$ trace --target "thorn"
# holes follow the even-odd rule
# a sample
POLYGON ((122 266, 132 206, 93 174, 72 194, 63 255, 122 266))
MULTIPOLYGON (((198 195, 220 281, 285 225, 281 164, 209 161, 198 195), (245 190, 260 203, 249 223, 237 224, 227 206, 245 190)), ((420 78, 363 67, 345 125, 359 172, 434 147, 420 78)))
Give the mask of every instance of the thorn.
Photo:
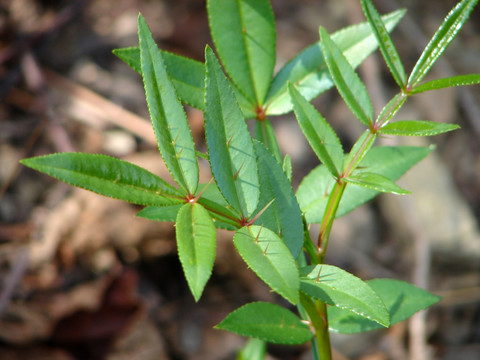
POLYGON ((321 265, 315 281, 318 282, 320 282, 319 278, 320 280, 320 275, 323 267, 321 265))
POLYGON ((237 179, 240 172, 244 164, 244 162, 243 162, 237 171, 233 176, 234 181, 235 180, 237 179))
POLYGON ((266 256, 267 255, 267 251, 270 243, 270 240, 267 244, 267 247, 266 245, 264 252, 262 253, 266 256))
POLYGON ((267 209, 275 200, 276 199, 272 199, 269 203, 254 216, 247 224, 247 226, 253 225, 258 219, 267 209))
POLYGON ((255 239, 255 243, 258 243, 258 240, 260 236, 260 234, 263 228, 263 225, 259 230, 257 235, 255 239))

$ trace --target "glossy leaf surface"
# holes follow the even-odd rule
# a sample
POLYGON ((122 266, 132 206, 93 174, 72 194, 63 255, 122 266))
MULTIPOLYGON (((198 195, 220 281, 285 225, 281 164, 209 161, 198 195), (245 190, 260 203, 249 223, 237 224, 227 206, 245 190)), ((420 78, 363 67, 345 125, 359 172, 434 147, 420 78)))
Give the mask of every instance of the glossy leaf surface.
POLYGON ((426 121, 412 120, 410 121, 396 121, 388 124, 382 127, 378 132, 385 135, 410 136, 432 136, 455 130, 461 127, 455 124, 439 123, 431 121, 426 121))
POLYGON ((373 5, 372 0, 361 0, 362 8, 365 15, 379 44, 379 48, 386 63, 392 75, 399 87, 403 89, 406 83, 406 76, 404 68, 395 46, 394 45, 386 28, 379 14, 373 5))
POLYGON ((281 162, 282 156, 273 127, 269 119, 267 118, 261 121, 255 121, 254 133, 255 139, 259 141, 264 144, 267 149, 273 154, 277 162, 281 162))
POLYGON ((331 172, 333 176, 338 176, 343 169, 343 159, 344 157, 343 148, 336 134, 326 120, 290 83, 289 89, 296 117, 302 130, 310 145, 319 159, 327 168, 331 172))
POLYGON ((175 182, 189 194, 195 194, 198 184, 199 169, 195 151, 195 147, 186 116, 182 105, 178 99, 165 67, 162 55, 154 41, 144 18, 139 14, 138 23, 138 31, 142 73, 148 107, 159 149, 166 165, 175 182))
POLYGON ((390 179, 385 176, 379 174, 368 172, 360 171, 344 179, 344 180, 351 184, 363 187, 377 191, 381 192, 390 193, 401 195, 405 195, 411 193, 397 185, 390 179))
POLYGON ((469 74, 467 75, 462 75, 445 78, 429 81, 415 87, 409 92, 413 94, 427 91, 441 89, 443 88, 479 84, 480 82, 480 74, 469 74))
POLYGON ((255 146, 258 162, 260 178, 260 199, 257 211, 260 211, 267 207, 254 224, 264 226, 278 234, 283 240, 296 260, 303 246, 303 225, 301 213, 295 196, 289 180, 281 166, 264 146, 260 143, 256 141, 255 146))
MULTIPOLYGON (((288 91, 288 82, 294 84, 301 94, 309 101, 315 98, 320 94, 329 89, 334 85, 323 57, 322 48, 319 41, 305 49, 291 60, 276 74, 274 78, 267 96, 266 105, 266 111, 267 115, 280 115, 290 112, 293 108, 288 91)), ((331 38, 341 50, 353 68, 355 68, 364 61, 366 57, 372 53, 378 46, 377 42, 368 23, 366 22, 347 27, 332 34, 331 38)), ((386 15, 382 17, 387 29, 391 31, 406 12, 399 10, 386 15)))
POLYGON ((300 269, 301 279, 301 291, 312 297, 320 300, 332 306, 347 310, 356 314, 364 318, 369 319, 383 326, 388 327, 390 322, 389 315, 381 299, 370 286, 359 278, 337 267, 329 265, 316 265, 300 269))
POLYGON ((333 41, 324 28, 320 28, 320 34, 324 58, 336 87, 342 97, 352 112, 364 125, 369 126, 373 121, 373 107, 367 91, 364 85, 346 58, 338 47, 333 41))
POLYGON ((443 22, 428 44, 417 62, 408 79, 408 87, 413 88, 423 79, 433 65, 454 39, 469 17, 478 0, 462 0, 452 9, 443 22))
POLYGON ((295 261, 288 248, 277 234, 267 228, 254 225, 253 226, 245 227, 236 232, 233 239, 235 246, 239 253, 250 268, 267 284, 275 291, 293 304, 297 304, 299 300, 299 281, 298 272, 295 261))
POLYGON ((161 206, 150 206, 146 207, 136 214, 136 216, 144 218, 155 221, 166 222, 173 222, 176 220, 178 212, 183 205, 184 204, 175 204, 177 205, 161 206))
POLYGON ((288 310, 278 305, 264 302, 254 302, 243 306, 228 315, 216 328, 230 331, 243 336, 258 338, 270 342, 280 344, 302 344, 310 340, 313 336, 308 326, 301 321, 300 318, 288 310))
MULTIPOLYGON (((182 102, 198 109, 203 110, 204 106, 204 90, 205 68, 204 64, 186 57, 174 54, 166 51, 160 50, 169 76, 174 87, 177 95, 182 102)), ((114 49, 113 53, 117 56, 138 73, 141 74, 140 49, 136 47, 114 49)))
POLYGON ((92 191, 99 194, 141 205, 155 205, 159 206, 174 205, 182 202, 180 192, 162 179, 146 170, 133 164, 105 155, 77 153, 59 153, 44 156, 25 159, 21 161, 23 165, 44 173, 72 185, 92 191))
POLYGON ((247 218, 254 212, 257 206, 259 197, 259 190, 258 171, 252 139, 229 84, 212 50, 207 47, 206 52, 206 64, 205 125, 206 139, 208 147, 211 169, 218 187, 229 204, 247 218))
POLYGON ((181 264, 190 289, 196 301, 200 299, 203 290, 211 274, 215 258, 216 234, 216 230, 212 220, 208 212, 198 203, 187 203, 182 206, 177 215, 176 224, 176 235, 178 252, 181 264))
POLYGON ((273 12, 269 0, 209 0, 207 4, 210 27, 213 41, 224 66, 233 81, 251 102, 253 108, 263 105, 272 77, 275 64, 276 36, 273 12))
MULTIPOLYGON (((402 146, 398 147, 373 147, 359 165, 367 171, 383 175, 394 181, 398 180, 405 172, 425 157, 432 149, 425 147, 415 147, 402 146)), ((298 202, 309 223, 320 223, 322 220, 329 194, 334 184, 334 179, 322 164, 310 172, 302 181, 296 193, 298 202)), ((374 198, 380 192, 356 186, 351 186, 347 185, 337 212, 337 218, 351 211, 357 207, 374 198)))
MULTIPOLYGON (((390 324, 393 325, 405 320, 417 312, 437 303, 441 298, 413 285, 406 282, 393 279, 375 279, 366 282, 375 291, 382 300, 388 310, 390 319, 390 324)), ((331 331, 348 334, 358 333, 383 328, 380 324, 339 308, 332 307, 328 309, 329 326, 331 331)))

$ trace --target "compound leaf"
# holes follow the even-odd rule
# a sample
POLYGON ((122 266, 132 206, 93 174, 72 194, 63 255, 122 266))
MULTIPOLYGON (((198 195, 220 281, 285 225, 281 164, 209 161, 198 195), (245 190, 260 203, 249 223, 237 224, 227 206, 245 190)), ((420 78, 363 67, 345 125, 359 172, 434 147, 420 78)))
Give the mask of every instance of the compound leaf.
POLYGON ((413 88, 423 79, 433 65, 454 39, 469 17, 478 0, 461 0, 450 12, 447 16, 424 50, 411 73, 408 80, 407 88, 413 88))
POLYGON ((367 91, 364 85, 346 58, 338 47, 333 41, 325 29, 321 27, 320 32, 323 54, 331 76, 340 94, 352 112, 361 122, 367 126, 371 125, 373 121, 373 107, 367 91))
POLYGON ((274 17, 270 2, 266 0, 209 0, 207 5, 210 29, 215 46, 227 72, 233 81, 251 102, 253 108, 263 105, 273 74, 275 64, 276 36, 274 17))
POLYGON ((389 313, 381 299, 369 285, 357 277, 337 267, 329 265, 317 265, 315 266, 310 266, 300 269, 301 279, 301 291, 332 306, 350 311, 364 318, 369 319, 385 327, 389 327, 390 321, 389 313))
MULTIPOLYGON (((390 326, 405 320, 417 312, 437 303, 441 298, 413 285, 403 281, 392 279, 374 279, 366 282, 373 289, 382 300, 389 312, 390 326)), ((381 325, 351 312, 335 307, 329 307, 328 311, 329 327, 331 331, 348 334, 358 333, 383 328, 381 325)))
POLYGON ((21 164, 54 177, 71 185, 86 189, 102 195, 141 205, 154 205, 159 206, 174 205, 182 202, 181 198, 182 194, 176 189, 157 176, 142 168, 130 163, 106 155, 77 153, 59 153, 20 160, 21 164))
POLYGON ((216 230, 212 220, 207 210, 197 203, 187 203, 182 206, 178 212, 176 220, 176 235, 178 252, 181 264, 190 289, 196 301, 200 299, 203 290, 211 274, 215 258, 216 230))
MULTIPOLYGON (((398 180, 405 172, 425 157, 433 149, 426 147, 411 147, 407 146, 391 147, 378 146, 371 149, 359 164, 360 167, 371 172, 382 175, 394 181, 398 180)), ((308 223, 321 223, 329 195, 335 181, 324 165, 320 165, 311 171, 302 181, 296 193, 297 199, 301 209, 308 223)), ((337 218, 353 210, 357 207, 374 198, 379 192, 374 190, 356 186, 351 186, 347 185, 337 212, 337 218)))
POLYGON ((188 194, 194 194, 197 188, 199 172, 194 143, 183 107, 176 94, 165 67, 162 55, 154 41, 144 18, 139 14, 138 21, 138 31, 142 73, 148 107, 159 149, 166 165, 176 183, 188 194))
MULTIPOLYGON (((323 92, 329 89, 334 85, 323 57, 321 42, 317 42, 305 49, 290 61, 275 75, 268 93, 265 106, 267 115, 279 115, 287 113, 293 108, 288 91, 288 82, 292 83, 309 102, 323 92)), ((331 38, 341 50, 353 68, 358 67, 378 46, 377 42, 368 23, 366 22, 347 27, 332 34, 331 38)), ((401 10, 382 16, 386 28, 391 31, 403 16, 406 11, 401 10)))
POLYGON ((206 62, 205 125, 206 139, 208 147, 211 169, 218 187, 225 198, 232 207, 243 214, 247 218, 254 212, 257 206, 259 197, 259 188, 258 171, 253 143, 248 129, 229 84, 212 50, 207 46, 206 51, 206 62))
POLYGON ((301 321, 301 319, 290 311, 278 305, 264 302, 254 302, 245 305, 229 314, 216 328, 230 331, 243 336, 247 336, 256 338, 273 343, 293 345, 296 344, 302 344, 310 340, 314 336, 307 325, 301 321))
POLYGON ((299 283, 298 270, 293 257, 288 248, 280 237, 268 228, 252 225, 253 226, 244 227, 236 232, 233 239, 235 246, 239 253, 250 268, 267 284, 275 291, 293 304, 297 304, 299 300, 299 283))

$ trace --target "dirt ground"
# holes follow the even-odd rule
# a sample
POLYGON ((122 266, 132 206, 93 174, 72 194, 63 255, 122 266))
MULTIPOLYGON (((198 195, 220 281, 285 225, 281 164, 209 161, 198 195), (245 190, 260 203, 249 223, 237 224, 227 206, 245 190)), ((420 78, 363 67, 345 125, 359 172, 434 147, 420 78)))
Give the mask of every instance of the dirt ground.
MULTIPOLYGON (((204 0, 0 0, 0 359, 231 360, 246 339, 212 328, 232 310, 252 300, 281 301, 250 271, 235 252, 228 232, 219 232, 215 270, 202 299, 196 304, 186 285, 177 256, 173 224, 155 223, 134 217, 140 208, 73 188, 20 166, 18 160, 30 156, 67 151, 103 153, 126 159, 168 178, 155 146, 140 77, 112 54, 114 48, 137 45, 136 21, 139 11, 145 16, 160 47, 202 61, 205 43, 211 43, 204 0)), ((480 86, 442 91, 411 98, 398 117, 458 123, 463 129, 434 138, 400 141, 410 144, 436 144, 435 152, 406 175, 400 184, 414 193, 407 197, 383 196, 338 220, 333 229, 327 262, 343 267, 363 278, 390 277, 407 280, 444 297, 435 307, 389 329, 355 336, 332 335, 336 359, 391 360, 475 360, 480 358, 480 155, 480 86)), ((272 0, 277 22, 278 67, 318 38, 319 24, 331 32, 363 19, 358 0, 272 0)), ((375 0, 382 14, 403 7, 409 12, 392 35, 408 72, 426 43, 456 1, 375 0)), ((461 34, 432 71, 432 77, 480 72, 480 8, 476 8, 461 34)), ((293 157, 295 185, 318 163, 291 115, 272 119, 283 151, 293 157)), ((347 146, 355 140, 361 129, 333 89, 313 102, 336 129, 347 146)), ((377 52, 359 70, 373 98, 377 113, 395 91, 394 83, 377 52)), ((289 347, 269 346, 269 359, 311 360, 308 346, 289 347)), ((201 111, 186 108, 197 145, 203 142, 201 111)), ((401 140, 381 139, 383 145, 401 140)))

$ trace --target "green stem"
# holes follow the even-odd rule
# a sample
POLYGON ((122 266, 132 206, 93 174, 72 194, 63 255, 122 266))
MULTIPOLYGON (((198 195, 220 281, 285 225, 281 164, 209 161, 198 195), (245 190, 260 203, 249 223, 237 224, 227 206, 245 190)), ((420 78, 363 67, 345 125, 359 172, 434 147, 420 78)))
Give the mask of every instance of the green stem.
POLYGON ((300 301, 302 306, 308 315, 315 334, 312 343, 312 348, 314 353, 314 357, 319 360, 331 360, 332 356, 330 340, 328 328, 328 322, 325 302, 324 303, 318 300, 314 300, 300 291, 300 301))

